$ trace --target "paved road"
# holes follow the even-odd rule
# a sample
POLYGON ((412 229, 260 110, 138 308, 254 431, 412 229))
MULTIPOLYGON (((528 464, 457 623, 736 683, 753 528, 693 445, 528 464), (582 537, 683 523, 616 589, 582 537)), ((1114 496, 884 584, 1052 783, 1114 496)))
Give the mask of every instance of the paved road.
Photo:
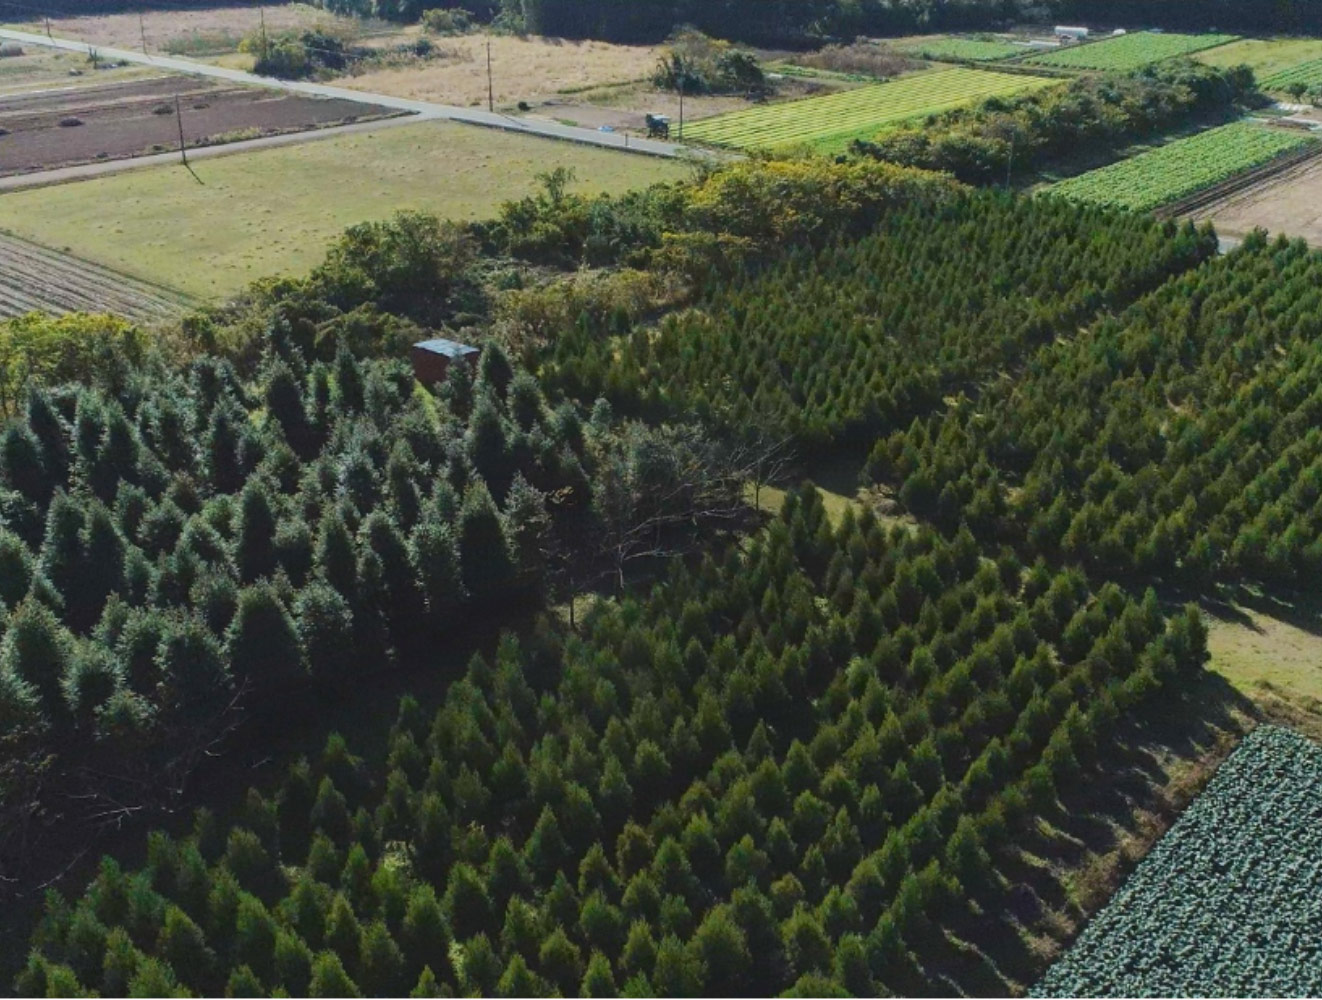
POLYGON ((540 136, 670 158, 694 157, 717 158, 716 154, 675 143, 629 137, 619 133, 608 133, 551 122, 526 119, 469 108, 412 100, 303 81, 286 81, 185 59, 93 45, 84 42, 9 29, 0 29, 0 40, 10 40, 25 44, 85 53, 94 49, 99 58, 145 65, 180 73, 213 78, 235 83, 318 97, 329 97, 409 111, 425 117, 446 119, 540 136))
MULTIPOLYGON (((424 120, 436 120, 440 116, 402 115, 395 117, 281 134, 215 145, 188 148, 189 162, 277 146, 293 145, 334 138, 342 135, 412 125, 424 120)), ((177 149, 171 152, 136 156, 0 177, 0 193, 30 188, 57 185, 153 166, 179 164, 180 155, 177 149)))

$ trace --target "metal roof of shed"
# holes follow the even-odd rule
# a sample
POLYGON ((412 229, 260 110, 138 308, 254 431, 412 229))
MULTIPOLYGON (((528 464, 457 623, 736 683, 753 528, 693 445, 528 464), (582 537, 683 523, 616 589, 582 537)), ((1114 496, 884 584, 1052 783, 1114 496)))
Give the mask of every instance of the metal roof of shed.
POLYGON ((451 358, 462 357, 470 354, 479 353, 480 349, 473 346, 459 343, 451 340, 438 338, 415 343, 413 347, 451 358))

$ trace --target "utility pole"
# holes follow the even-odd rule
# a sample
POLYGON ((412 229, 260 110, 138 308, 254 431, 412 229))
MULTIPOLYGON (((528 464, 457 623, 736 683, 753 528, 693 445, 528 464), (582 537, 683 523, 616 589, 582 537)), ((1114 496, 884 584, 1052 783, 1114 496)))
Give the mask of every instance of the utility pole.
POLYGON ((683 142, 684 108, 684 86, 686 71, 686 66, 681 62, 678 77, 679 107, 679 117, 678 140, 683 142))
POLYGON ((46 33, 49 39, 53 40, 51 32, 50 21, 49 16, 45 16, 45 23, 46 33))
POLYGON ((262 59, 264 64, 268 58, 268 45, 267 36, 264 18, 264 6, 259 6, 260 30, 260 39, 262 59))
POLYGON ((491 51, 491 43, 489 38, 486 43, 486 54, 488 85, 488 106, 489 112, 494 112, 494 96, 492 70, 491 51))
POLYGON ((144 15, 142 11, 139 12, 140 33, 141 37, 142 49, 144 55, 148 55, 148 49, 145 28, 144 15))
POLYGON ((176 94, 176 112, 179 136, 180 149, 183 166, 187 167, 188 165, 184 132, 182 124, 182 119, 180 99, 178 94, 176 94))

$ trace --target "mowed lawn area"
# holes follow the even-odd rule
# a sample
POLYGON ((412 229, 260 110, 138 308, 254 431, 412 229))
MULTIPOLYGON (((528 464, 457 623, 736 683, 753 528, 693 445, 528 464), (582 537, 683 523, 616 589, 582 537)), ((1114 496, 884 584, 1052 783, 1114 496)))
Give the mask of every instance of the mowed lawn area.
POLYGON ((386 217, 401 209, 423 210, 459 220, 491 216, 502 202, 523 196, 537 185, 537 174, 562 166, 575 171, 574 189, 584 192, 615 192, 684 176, 689 168, 672 161, 446 122, 427 122, 195 162, 196 178, 180 166, 153 167, 60 186, 32 189, 0 195, 0 229, 203 299, 218 299, 238 292, 252 280, 273 274, 303 274, 322 259, 330 240, 351 224, 386 217))

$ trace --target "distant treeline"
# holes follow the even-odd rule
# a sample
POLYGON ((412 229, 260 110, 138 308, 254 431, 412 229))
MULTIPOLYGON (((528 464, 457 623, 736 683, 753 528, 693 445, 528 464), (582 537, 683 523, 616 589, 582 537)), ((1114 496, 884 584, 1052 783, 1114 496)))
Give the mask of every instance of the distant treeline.
MULTIPOLYGON (((1078 22, 1097 26, 1158 27, 1176 30, 1222 29, 1253 33, 1285 32, 1322 33, 1322 4, 1307 0, 1077 0, 313 0, 336 12, 414 21, 425 8, 462 6, 485 18, 503 14, 507 25, 523 24, 530 32, 569 37, 591 37, 622 41, 653 41, 667 36, 677 24, 691 24, 713 35, 758 44, 804 44, 827 38, 849 38, 859 34, 886 35, 918 31, 990 29, 1016 22, 1078 22)), ((123 10, 199 8, 256 4, 258 0, 193 0, 26 0, 34 14, 45 9, 52 17, 123 10)))

